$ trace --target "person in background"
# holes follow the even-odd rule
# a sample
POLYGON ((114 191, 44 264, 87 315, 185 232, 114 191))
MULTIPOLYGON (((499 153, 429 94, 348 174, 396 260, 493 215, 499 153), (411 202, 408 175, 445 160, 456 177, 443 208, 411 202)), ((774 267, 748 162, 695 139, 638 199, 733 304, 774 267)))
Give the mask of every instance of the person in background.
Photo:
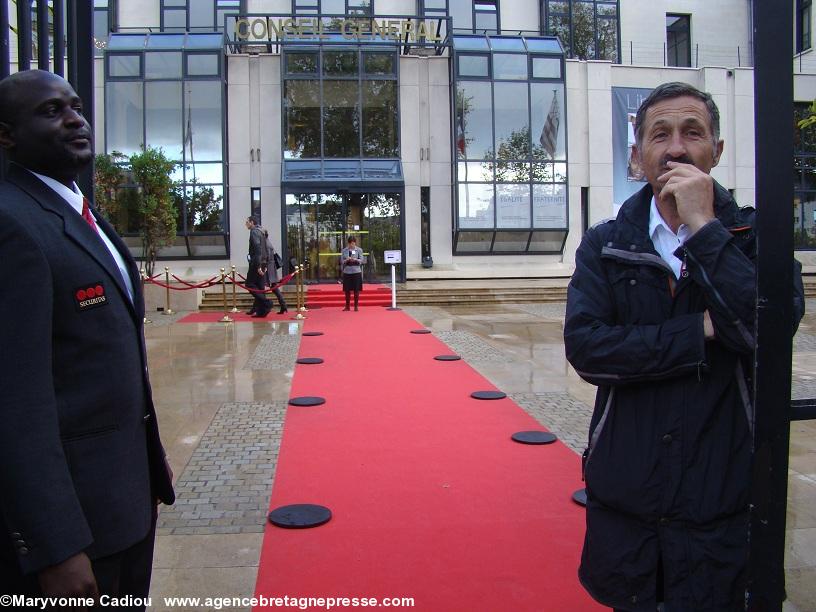
POLYGON ((362 290, 362 265, 366 262, 362 250, 358 247, 354 236, 349 236, 347 240, 348 246, 342 250, 340 263, 341 267, 343 285, 343 289, 345 294, 345 304, 344 311, 350 311, 350 300, 352 291, 354 295, 354 310, 358 311, 359 292, 362 290))
POLYGON ((267 230, 263 228, 264 237, 266 241, 268 256, 267 272, 265 277, 266 285, 273 288, 273 292, 277 299, 279 304, 279 309, 278 314, 282 314, 288 312, 287 305, 279 287, 276 286, 280 279, 278 272, 278 265, 279 257, 272 243, 267 230))
POLYGON ((267 250, 266 238, 255 217, 249 216, 245 224, 250 233, 247 259, 249 263, 246 284, 252 291, 254 298, 253 307, 246 313, 255 318, 265 318, 273 308, 271 302, 264 293, 266 273, 269 254, 267 250))

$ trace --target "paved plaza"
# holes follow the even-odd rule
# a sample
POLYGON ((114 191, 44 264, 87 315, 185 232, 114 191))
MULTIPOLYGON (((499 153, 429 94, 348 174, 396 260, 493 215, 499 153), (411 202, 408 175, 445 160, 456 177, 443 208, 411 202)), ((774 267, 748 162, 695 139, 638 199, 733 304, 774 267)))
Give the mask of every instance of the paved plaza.
MULTIPOLYGON (((176 478, 177 503, 160 514, 152 591, 153 609, 163 610, 162 596, 249 597, 253 594, 267 507, 277 463, 289 390, 300 340, 299 324, 293 321, 231 324, 178 323, 179 315, 163 317, 157 314, 146 328, 152 383, 164 440, 176 478)), ((584 449, 595 389, 578 378, 564 357, 563 336, 564 303, 545 304, 506 304, 477 307, 409 307, 405 310, 513 400, 578 454, 584 449)), ((816 610, 816 422, 799 422, 792 424, 786 569, 789 597, 785 611, 816 610)), ((807 314, 794 342, 793 397, 816 397, 816 315, 807 314)), ((348 347, 365 362, 366 346, 348 347)), ((808 300, 808 312, 816 312, 816 300, 808 300)), ((411 393, 408 388, 394 393, 411 393)), ((365 317, 365 308, 356 316, 365 317)))

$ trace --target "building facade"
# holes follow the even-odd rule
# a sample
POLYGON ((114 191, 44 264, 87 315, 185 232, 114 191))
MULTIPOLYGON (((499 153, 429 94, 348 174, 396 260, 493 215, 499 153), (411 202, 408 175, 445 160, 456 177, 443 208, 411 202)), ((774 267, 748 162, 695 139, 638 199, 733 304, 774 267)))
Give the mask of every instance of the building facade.
MULTIPOLYGON (((189 277, 207 277, 220 267, 246 264, 245 217, 257 214, 286 259, 310 260, 309 281, 334 282, 338 276, 338 255, 348 235, 355 235, 368 257, 366 280, 391 278, 384 251, 401 250, 400 279, 549 277, 571 275, 576 247, 587 227, 613 215, 624 200, 643 185, 630 157, 633 134, 630 120, 643 97, 660 82, 682 80, 712 93, 719 107, 725 151, 713 175, 744 205, 754 204, 754 129, 751 2, 682 0, 178 0, 95 0, 96 78, 96 151, 128 155, 154 145, 177 162, 178 239, 160 254, 189 277)), ((796 141, 794 216, 800 256, 808 266, 816 239, 816 137, 803 130, 796 141)), ((816 93, 816 60, 812 59, 810 0, 795 0, 793 65, 798 115, 805 116, 816 93)), ((125 207, 115 222, 139 256, 138 213, 125 207)), ((32 26, 36 31, 36 0, 32 7, 32 26)))

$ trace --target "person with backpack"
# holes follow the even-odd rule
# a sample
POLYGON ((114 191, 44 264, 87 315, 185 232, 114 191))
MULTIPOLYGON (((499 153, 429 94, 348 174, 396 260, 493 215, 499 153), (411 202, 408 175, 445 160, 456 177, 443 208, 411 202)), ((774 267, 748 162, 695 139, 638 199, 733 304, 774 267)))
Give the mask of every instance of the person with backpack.
POLYGON ((254 298, 253 307, 246 313, 255 318, 265 318, 272 309, 272 304, 263 292, 265 288, 265 281, 268 265, 269 254, 267 248, 267 241, 263 229, 259 226, 255 217, 251 216, 246 219, 246 227, 250 232, 248 254, 247 258, 249 263, 246 284, 252 291, 254 298))
POLYGON ((287 304, 280 290, 276 285, 280 279, 277 268, 281 267, 281 258, 275 250, 267 230, 262 228, 264 234, 268 256, 268 262, 265 280, 267 285, 271 288, 279 303, 279 309, 278 314, 282 314, 288 312, 287 304))

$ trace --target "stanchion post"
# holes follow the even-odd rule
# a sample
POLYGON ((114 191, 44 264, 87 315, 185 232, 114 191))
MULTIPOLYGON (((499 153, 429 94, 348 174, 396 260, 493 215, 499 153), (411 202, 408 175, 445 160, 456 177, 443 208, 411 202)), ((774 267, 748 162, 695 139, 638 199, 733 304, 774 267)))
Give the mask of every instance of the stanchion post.
MULTIPOLYGON (((140 270, 141 286, 143 299, 144 301, 146 278, 146 273, 144 268, 142 267, 140 270)), ((147 314, 147 310, 145 309, 144 319, 143 320, 143 324, 149 324, 153 322, 148 318, 147 314)))
POLYGON ((232 318, 228 316, 227 312, 228 312, 227 300, 226 291, 226 279, 225 268, 220 268, 221 276, 222 288, 223 308, 224 316, 218 321, 224 323, 229 323, 234 322, 232 318))
POLYGON ((231 270, 232 295, 232 307, 231 312, 235 313, 239 312, 237 308, 236 299, 236 274, 235 265, 231 265, 231 270))
POLYGON ((296 301, 297 305, 296 308, 297 314, 292 318, 296 320, 302 320, 306 317, 301 313, 302 305, 302 298, 301 283, 304 265, 302 264, 295 266, 296 290, 296 301))
POLYGON ((166 299, 166 303, 165 310, 161 313, 164 315, 170 315, 175 314, 170 307, 170 293, 169 282, 170 284, 169 275, 169 267, 164 267, 165 271, 166 299))
POLYGON ((396 309, 396 268, 395 264, 391 264, 391 285, 392 305, 392 309, 396 309))
POLYGON ((300 283, 301 291, 301 301, 299 309, 299 312, 307 312, 306 303, 305 277, 303 273, 309 266, 309 262, 305 261, 301 268, 301 279, 300 283))

